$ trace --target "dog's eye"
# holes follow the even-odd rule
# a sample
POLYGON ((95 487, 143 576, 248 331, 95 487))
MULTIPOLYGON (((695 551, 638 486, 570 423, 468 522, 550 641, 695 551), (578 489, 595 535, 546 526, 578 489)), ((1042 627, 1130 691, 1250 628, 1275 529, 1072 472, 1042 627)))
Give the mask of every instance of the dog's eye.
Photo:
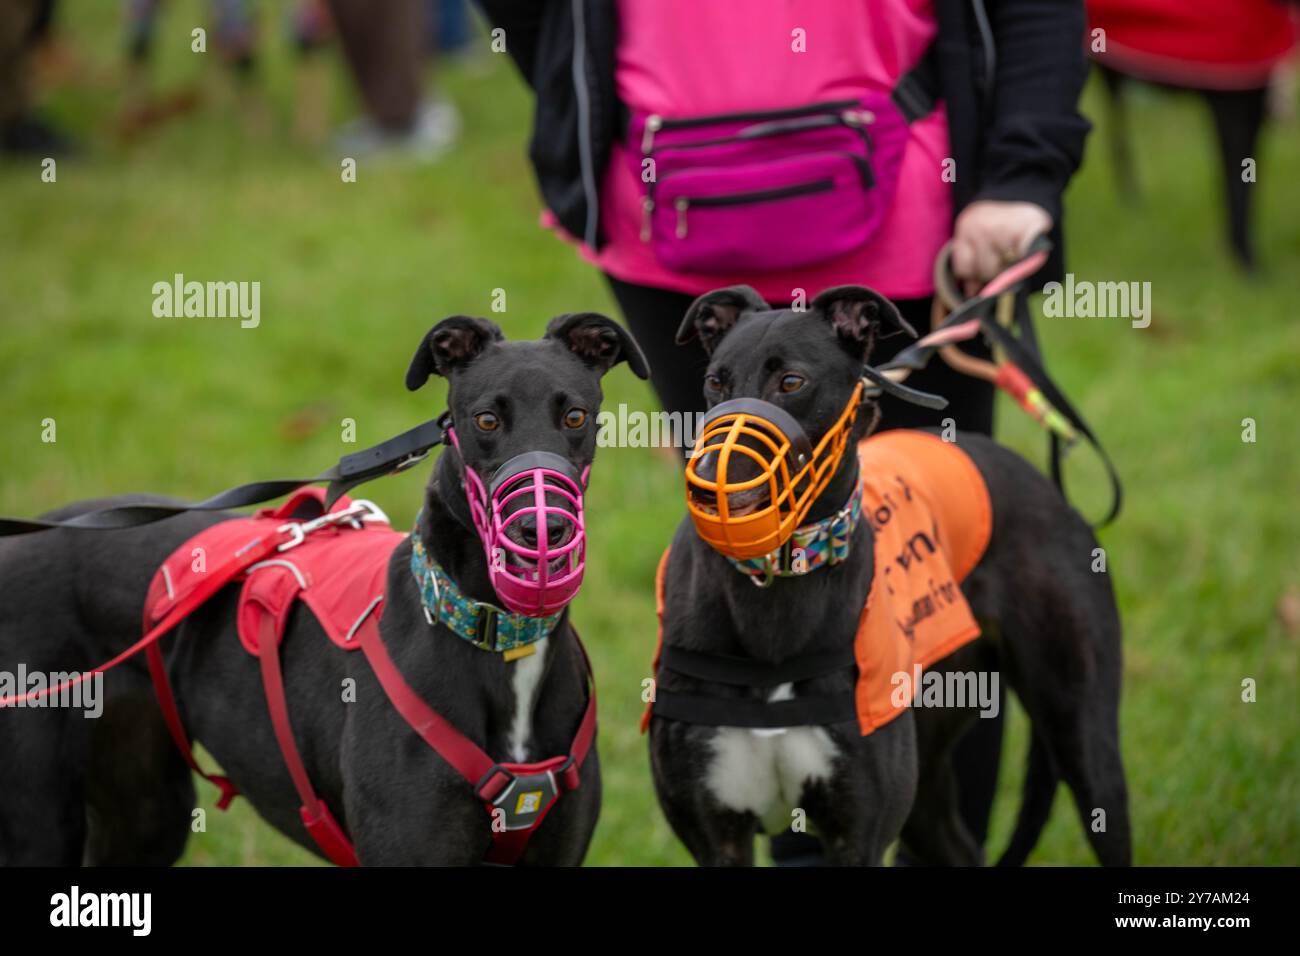
POLYGON ((781 379, 780 386, 781 391, 785 393, 789 393, 797 391, 805 385, 805 379, 801 376, 794 374, 787 374, 781 379))
POLYGON ((571 429, 581 428, 586 423, 587 417, 587 412, 580 408, 575 407, 570 409, 565 413, 564 420, 565 426, 571 429))
POLYGON ((488 412, 484 412, 476 415, 474 418, 475 423, 479 429, 488 432, 496 430, 500 424, 500 420, 494 413, 488 412))
POLYGON ((711 391, 720 391, 721 387, 721 382, 718 376, 711 374, 706 375, 704 380, 706 388, 711 391))

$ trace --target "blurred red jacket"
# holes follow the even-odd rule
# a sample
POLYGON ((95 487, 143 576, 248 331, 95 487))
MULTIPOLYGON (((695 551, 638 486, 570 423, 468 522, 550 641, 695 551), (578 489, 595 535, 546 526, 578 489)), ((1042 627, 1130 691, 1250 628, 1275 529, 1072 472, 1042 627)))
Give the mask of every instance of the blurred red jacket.
POLYGON ((1089 50, 1094 59, 1122 72, 1156 81, 1195 88, 1242 89, 1266 86, 1270 72, 1290 54, 1296 43, 1295 8, 1279 0, 1088 0, 1089 50), (1104 30, 1104 49, 1101 36, 1095 31, 1104 30))

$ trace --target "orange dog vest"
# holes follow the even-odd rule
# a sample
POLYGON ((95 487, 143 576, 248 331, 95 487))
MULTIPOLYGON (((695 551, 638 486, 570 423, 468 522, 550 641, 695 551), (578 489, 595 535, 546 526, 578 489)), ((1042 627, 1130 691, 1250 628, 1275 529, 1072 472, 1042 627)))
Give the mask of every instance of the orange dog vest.
MULTIPOLYGON (((861 441, 857 448, 864 490, 863 518, 872 524, 876 568, 854 641, 859 676, 856 689, 856 711, 864 736, 889 722, 911 704, 920 671, 978 637, 980 632, 959 585, 985 553, 991 532, 992 514, 987 488, 976 466, 959 447, 925 431, 886 431, 861 441)), ((665 551, 655 576, 660 650, 665 610, 665 575, 669 553, 665 551)), ((648 726, 653 702, 642 719, 643 732, 648 726)), ((654 670, 657 675, 660 653, 656 651, 654 670)))

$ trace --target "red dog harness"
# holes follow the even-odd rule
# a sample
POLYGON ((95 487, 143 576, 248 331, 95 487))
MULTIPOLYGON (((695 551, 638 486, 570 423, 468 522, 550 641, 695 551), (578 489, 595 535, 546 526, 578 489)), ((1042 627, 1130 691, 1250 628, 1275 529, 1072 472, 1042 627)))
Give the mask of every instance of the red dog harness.
POLYGON ((236 613, 240 643, 260 661, 264 689, 275 735, 300 801, 303 824, 326 856, 338 865, 357 866, 355 849, 329 809, 314 789, 293 736, 280 661, 280 646, 290 611, 298 600, 308 605, 334 645, 346 651, 362 650, 393 705, 412 728, 467 781, 490 813, 493 841, 486 861, 508 865, 518 861, 530 838, 562 793, 579 786, 579 770, 594 740, 596 717, 594 682, 590 686, 588 703, 567 755, 533 763, 498 763, 433 710, 407 683, 389 655, 379 633, 389 558, 404 538, 363 504, 342 498, 328 514, 322 514, 324 491, 303 487, 278 509, 263 509, 250 518, 231 519, 204 530, 168 557, 152 579, 145 607, 145 638, 101 670, 147 647, 149 667, 168 729, 190 767, 222 790, 217 807, 225 810, 239 791, 228 778, 199 768, 179 715, 157 640, 231 581, 244 581, 236 613), (314 516, 306 521, 298 517, 306 510, 314 516))

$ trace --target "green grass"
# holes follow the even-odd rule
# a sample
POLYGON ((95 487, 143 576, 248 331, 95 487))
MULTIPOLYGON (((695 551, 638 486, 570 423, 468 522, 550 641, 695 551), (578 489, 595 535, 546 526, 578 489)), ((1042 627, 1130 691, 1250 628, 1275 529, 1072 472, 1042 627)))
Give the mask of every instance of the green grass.
MULTIPOLYGON (((494 288, 506 290, 508 312, 496 316, 511 337, 536 336, 552 314, 580 309, 615 310, 597 274, 537 226, 538 200, 523 156, 529 101, 503 58, 437 76, 466 118, 463 144, 433 167, 362 164, 356 184, 341 184, 336 158, 300 146, 278 128, 249 132, 228 97, 210 96, 204 108, 126 150, 108 135, 121 72, 113 5, 83 5, 63 19, 88 71, 50 93, 47 112, 83 142, 83 158, 59 162, 57 183, 41 183, 36 163, 0 165, 0 449, 0 514, 32 514, 72 499, 144 489, 196 498, 242 481, 323 466, 356 447, 340 444, 340 420, 355 418, 360 445, 376 442, 441 410, 441 383, 413 396, 401 385, 405 366, 422 333, 448 313, 488 314, 494 288), (261 280, 262 326, 243 331, 234 320, 154 319, 151 286, 178 271, 190 278, 261 280), (41 442, 41 421, 56 419, 58 442, 41 442)), ((1138 864, 1295 864, 1300 856, 1300 750, 1296 747, 1298 635, 1279 620, 1278 599, 1300 589, 1296 399, 1300 392, 1300 272, 1300 197, 1285 177, 1300 161, 1294 127, 1275 127, 1260 157, 1257 234, 1267 270, 1252 281, 1235 274, 1224 249, 1208 117, 1194 99, 1143 95, 1133 105, 1145 199, 1130 209, 1114 193, 1100 129, 1068 198, 1070 263, 1081 279, 1151 281, 1156 312, 1152 328, 1137 331, 1121 320, 1058 319, 1040 325, 1052 370, 1103 435, 1125 477, 1128 504, 1122 521, 1103 535, 1125 622, 1126 668, 1122 722, 1138 864), (1258 682, 1258 702, 1240 702, 1244 677, 1258 682), (1258 441, 1242 443, 1242 418, 1257 422, 1258 441)), ((600 683, 605 801, 589 864, 688 864, 658 811, 637 722, 655 634, 652 591, 654 565, 683 509, 674 466, 648 450, 610 449, 598 459, 589 503, 592 549, 588 578, 573 613, 590 646, 600 683)), ((311 860, 244 807, 213 814, 184 857, 189 864, 296 864, 311 860)), ((197 81, 210 93, 222 86, 218 64, 187 52, 196 2, 170 10, 156 76, 161 86, 197 81)), ((1032 861, 1049 865, 1093 862, 1065 791, 1032 861)), ((1013 824, 1025 749, 1025 722, 1014 714, 991 843, 1001 846, 1013 824)), ((272 29, 266 86, 279 127, 288 128, 294 63, 272 29)), ((401 527, 412 520, 425 475, 413 472, 367 488, 401 527)), ((1014 408, 1002 407, 1000 437, 1041 462, 1041 435, 1014 408)), ((607 378, 606 402, 650 406, 651 392, 622 368, 607 378)), ((1094 512, 1103 502, 1100 474, 1080 453, 1073 487, 1094 512)), ((351 111, 339 69, 337 119, 351 111)), ((1092 88, 1086 107, 1095 116, 1102 102, 1092 88)))

